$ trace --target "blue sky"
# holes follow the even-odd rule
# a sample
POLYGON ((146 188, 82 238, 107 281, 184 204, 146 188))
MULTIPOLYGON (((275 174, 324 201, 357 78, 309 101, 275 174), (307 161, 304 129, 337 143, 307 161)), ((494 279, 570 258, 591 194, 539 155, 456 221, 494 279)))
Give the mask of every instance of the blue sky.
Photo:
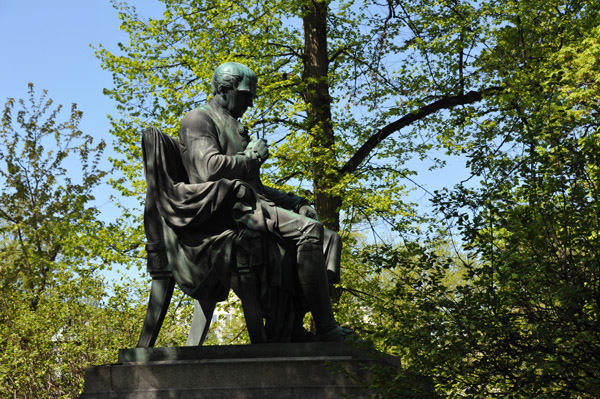
MULTIPOLYGON (((110 73, 102 70, 99 61, 94 55, 94 48, 100 44, 109 49, 116 49, 118 41, 127 41, 127 36, 119 28, 120 23, 117 12, 108 0, 56 0, 50 1, 0 0, 0 53, 2 57, 0 64, 0 100, 3 105, 7 98, 27 98, 27 83, 32 82, 39 96, 44 88, 56 104, 64 104, 63 117, 67 117, 71 102, 77 104, 84 114, 80 129, 98 139, 104 139, 112 148, 107 115, 116 113, 114 102, 102 94, 103 88, 111 87, 112 81, 110 73)), ((134 0, 127 3, 134 4, 142 16, 160 16, 162 5, 159 1, 134 0)), ((102 190, 97 196, 100 203, 105 203, 111 190, 102 190)))
MULTIPOLYGON (((108 48, 116 48, 116 42, 126 40, 125 34, 120 31, 117 13, 108 0, 56 0, 50 1, 0 0, 0 53, 3 59, 0 63, 0 98, 4 104, 7 97, 25 98, 28 82, 33 82, 37 91, 48 90, 50 98, 66 106, 75 101, 84 113, 83 128, 95 137, 110 140, 106 115, 115 111, 114 104, 102 94, 102 89, 111 85, 111 75, 101 69, 99 61, 94 57, 94 49, 90 47, 101 43, 108 48)), ((136 0, 128 2, 137 6, 143 15, 160 15, 160 4, 155 1, 136 0)))
MULTIPOLYGON (((0 100, 2 107, 7 98, 27 98, 27 83, 32 82, 39 97, 43 89, 48 90, 48 97, 65 106, 62 115, 66 119, 71 103, 77 103, 78 107, 84 114, 80 127, 84 132, 107 142, 109 153, 112 145, 107 115, 116 113, 115 105, 110 99, 102 94, 103 89, 112 85, 111 74, 101 69, 99 60, 95 59, 93 46, 100 44, 109 49, 116 49, 118 41, 127 41, 127 35, 119 30, 118 14, 108 0, 54 0, 50 1, 0 0, 0 100)), ((161 14, 161 3, 157 1, 134 0, 127 3, 135 5, 142 16, 156 17, 161 14)), ((104 218, 113 219, 116 215, 114 207, 107 203, 109 195, 116 193, 105 187, 95 193, 104 218)))

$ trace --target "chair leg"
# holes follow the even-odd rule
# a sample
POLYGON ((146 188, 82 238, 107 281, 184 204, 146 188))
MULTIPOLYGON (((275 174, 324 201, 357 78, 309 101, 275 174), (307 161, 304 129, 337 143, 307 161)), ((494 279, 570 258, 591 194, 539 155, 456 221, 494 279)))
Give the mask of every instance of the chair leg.
POLYGON ((155 343, 166 314, 174 289, 175 281, 170 272, 168 276, 159 276, 152 279, 150 295, 148 306, 142 330, 137 346, 143 348, 153 347, 155 343))
POLYGON ((186 346, 199 346, 203 344, 209 330, 216 302, 212 301, 202 301, 194 300, 194 312, 190 331, 186 342, 186 346))
POLYGON ((267 343, 266 332, 264 326, 262 310, 259 301, 257 278, 256 273, 252 272, 241 272, 238 277, 239 281, 238 294, 241 300, 249 336, 252 344, 267 343))

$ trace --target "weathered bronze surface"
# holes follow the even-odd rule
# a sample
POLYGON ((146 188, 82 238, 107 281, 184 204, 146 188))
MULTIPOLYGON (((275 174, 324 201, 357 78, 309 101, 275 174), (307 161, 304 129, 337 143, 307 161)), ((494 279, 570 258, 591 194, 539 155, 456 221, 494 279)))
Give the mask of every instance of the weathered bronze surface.
MULTIPOLYGON (((144 155, 148 185, 145 224, 148 240, 149 270, 157 275, 163 272, 170 273, 183 291, 199 301, 198 308, 208 317, 215 302, 226 298, 231 287, 232 275, 237 277, 238 285, 233 287, 241 297, 247 322, 250 330, 250 318, 266 318, 266 336, 255 335, 257 342, 324 341, 341 341, 349 331, 339 327, 333 316, 329 294, 329 284, 339 279, 341 240, 337 233, 323 228, 315 211, 306 199, 279 191, 263 185, 260 178, 260 167, 270 157, 267 143, 260 139, 252 140, 239 119, 252 104, 256 94, 257 77, 248 67, 237 63, 226 63, 216 69, 211 82, 214 96, 208 103, 187 113, 182 120, 178 141, 154 130, 144 134, 144 155), (301 325, 305 310, 311 310, 317 330, 316 337, 305 331, 301 325)), ((201 341, 207 329, 195 327, 195 337, 188 344, 201 341)))

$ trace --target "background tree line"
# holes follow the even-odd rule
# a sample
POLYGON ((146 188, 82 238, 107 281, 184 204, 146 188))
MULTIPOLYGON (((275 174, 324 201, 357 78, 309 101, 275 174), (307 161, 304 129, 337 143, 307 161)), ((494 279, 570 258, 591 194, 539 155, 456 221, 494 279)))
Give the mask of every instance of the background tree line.
MULTIPOLYGON (((211 72, 223 61, 237 61, 249 65, 259 76, 259 97, 244 121, 254 133, 269 140, 271 153, 264 179, 270 184, 312 198, 326 225, 341 232, 345 243, 342 292, 337 314, 377 349, 399 356, 407 370, 432 376, 440 395, 452 397, 543 397, 596 398, 600 389, 599 262, 598 79, 600 59, 599 3, 559 0, 316 1, 198 1, 164 0, 165 14, 147 19, 125 4, 114 2, 130 40, 118 49, 96 48, 102 67, 113 73, 114 86, 105 90, 120 110, 111 120, 117 155, 113 165, 126 177, 112 181, 121 194, 143 200, 144 187, 139 134, 144 126, 154 125, 176 136, 181 115, 207 100, 211 72), (416 169, 441 167, 455 155, 466 159, 471 176, 431 195, 434 210, 426 214, 406 198, 409 191, 421 182, 416 169)), ((78 246, 51 260, 50 266, 83 277, 82 271, 60 266, 61 258, 69 265, 97 264, 99 259, 135 264, 143 241, 140 209, 125 209, 118 225, 88 224, 95 216, 85 212, 86 190, 66 202, 80 204, 81 228, 55 237, 72 242, 77 234, 91 241, 113 227, 127 240, 114 250, 94 253, 94 243, 78 246)), ((32 303, 41 277, 36 274, 27 282, 11 277, 32 303)), ((4 241, 24 250, 14 226, 3 215, 4 241)), ((395 397, 397 386, 380 386, 384 397, 395 397)), ((6 264, 26 265, 15 254, 6 264)), ((12 198, 3 209, 19 209, 12 198)), ((166 341, 178 342, 177 330, 166 341)), ((57 281, 56 287, 68 287, 67 282, 57 281)), ((111 306, 95 306, 99 313, 111 306)), ((90 176, 84 188, 96 182, 90 176)), ((110 300, 123 304, 117 295, 110 300)))
MULTIPOLYGON (((113 363, 117 361, 118 349, 134 345, 139 335, 148 290, 145 285, 128 278, 116 282, 105 279, 103 272, 118 264, 135 265, 141 255, 138 245, 121 239, 121 223, 102 221, 93 193, 104 185, 108 173, 99 167, 105 146, 104 142, 94 143, 92 137, 78 129, 83 114, 74 103, 69 111, 53 103, 45 90, 38 95, 30 82, 27 99, 8 98, 3 107, 0 134, 0 335, 0 396, 17 398, 78 397, 83 387, 84 370, 88 365, 113 363)), ((176 327, 168 329, 174 337, 183 333, 176 327)), ((171 344, 169 334, 163 334, 162 341, 171 344)), ((172 314, 166 322, 175 320, 172 314)))

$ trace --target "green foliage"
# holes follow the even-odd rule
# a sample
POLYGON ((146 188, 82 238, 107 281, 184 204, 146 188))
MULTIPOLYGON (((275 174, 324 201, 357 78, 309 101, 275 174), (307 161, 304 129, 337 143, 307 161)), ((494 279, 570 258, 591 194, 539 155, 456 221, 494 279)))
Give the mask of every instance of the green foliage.
POLYGON ((0 252, 2 260, 0 264, 0 391, 15 398, 60 397, 77 398, 83 386, 83 369, 90 364, 115 362, 118 348, 131 346, 137 338, 144 309, 138 298, 145 298, 147 289, 126 282, 111 287, 101 278, 99 271, 122 256, 115 252, 116 228, 98 220, 98 210, 91 206, 94 191, 107 175, 98 168, 105 143, 94 144, 92 138, 77 128, 83 114, 73 105, 67 118, 61 118, 61 106, 54 107, 45 91, 38 99, 30 83, 28 99, 19 101, 9 98, 4 106, 0 134, 0 252))
POLYGON ((467 158, 476 184, 465 183, 436 193, 433 202, 445 218, 443 236, 456 231, 462 248, 453 254, 440 252, 439 242, 371 247, 355 254, 363 281, 355 277, 346 288, 358 296, 353 305, 361 304, 369 316, 368 323, 355 321, 376 346, 401 357, 407 369, 431 375, 440 394, 451 397, 598 398, 600 345, 599 325, 600 313, 599 221, 598 172, 599 135, 598 112, 598 8, 587 3, 526 1, 483 4, 480 10, 488 12, 487 22, 494 22, 493 38, 481 52, 481 70, 505 90, 464 115, 453 124, 445 124, 444 130, 458 133, 448 147, 461 150, 467 158), (364 294, 351 285, 359 284, 364 294))
MULTIPOLYGON (((401 132, 389 123, 403 115, 410 115, 429 102, 441 100, 434 108, 451 107, 445 103, 445 96, 460 94, 456 89, 456 77, 448 76, 444 87, 440 86, 433 91, 423 90, 429 77, 405 75, 412 67, 417 56, 411 44, 400 36, 402 21, 389 15, 388 8, 360 2, 319 3, 328 16, 321 27, 317 22, 315 28, 326 29, 327 42, 313 48, 305 40, 310 33, 305 27, 314 13, 310 2, 292 2, 269 1, 215 2, 164 1, 165 11, 161 18, 144 19, 130 6, 115 3, 122 21, 121 28, 129 34, 129 43, 120 45, 119 51, 112 51, 99 45, 97 53, 103 67, 113 73, 114 86, 105 92, 116 101, 121 114, 114 119, 112 132, 117 138, 116 150, 121 154, 114 164, 124 172, 130 185, 118 185, 126 195, 143 195, 138 131, 146 125, 157 125, 170 134, 176 134, 181 116, 208 98, 211 73, 219 63, 233 60, 245 63, 255 70, 260 80, 258 97, 253 110, 246 115, 246 121, 253 133, 267 138, 271 145, 271 157, 264 178, 268 184, 316 198, 318 210, 325 219, 339 219, 341 211, 343 226, 330 222, 332 228, 349 230, 365 220, 380 220, 383 214, 393 225, 415 212, 402 198, 407 189, 401 178, 412 174, 406 164, 413 156, 422 156, 431 147, 430 138, 409 130, 401 132), (309 65, 315 57, 322 57, 324 51, 326 58, 313 68, 309 65), (320 118, 325 109, 330 109, 331 118, 320 118), (385 136, 376 136, 377 131, 386 127, 385 136), (315 98, 318 91, 324 91, 323 98, 315 98), (401 51, 412 55, 405 59, 401 51), (320 201, 319 192, 326 198, 320 201)), ((440 55, 439 64, 446 64, 447 59, 440 55)), ((436 55, 446 49, 436 48, 436 55)))
POLYGON ((589 69, 598 63, 598 9, 580 4, 535 3, 526 5, 516 4, 514 22, 503 27, 501 37, 511 44, 512 51, 504 50, 502 70, 511 68, 505 81, 512 89, 498 99, 502 111, 497 118, 489 118, 482 132, 475 133, 469 158, 472 170, 483 179, 477 188, 457 187, 453 192, 441 194, 435 199, 445 213, 458 216, 456 221, 472 257, 478 259, 477 266, 470 271, 471 288, 460 293, 463 297, 456 312, 464 315, 478 334, 462 341, 472 357, 460 372, 471 376, 471 389, 486 392, 504 392, 526 397, 597 397, 600 376, 595 365, 600 357, 598 328, 600 288, 599 283, 598 220, 598 145, 599 141, 597 73, 589 69))
POLYGON ((13 119, 14 99, 8 99, 4 108, 0 137, 2 148, 0 159, 4 164, 0 171, 2 186, 0 197, 0 232, 3 243, 1 251, 6 262, 3 268, 2 288, 26 292, 31 299, 30 306, 34 310, 46 287, 52 284, 56 272, 73 270, 77 273, 82 266, 80 260, 97 255, 91 252, 94 247, 90 233, 102 226, 96 220, 97 210, 86 205, 93 198, 91 191, 107 174, 97 168, 104 146, 104 142, 94 147, 91 136, 83 134, 78 128, 82 113, 73 105, 69 119, 62 122, 57 119, 62 106, 52 109, 52 101, 46 99, 46 92, 37 101, 33 87, 30 83, 28 105, 22 99, 18 104, 21 108, 13 119), (68 171, 67 159, 78 164, 81 175, 76 177, 79 181, 74 181, 73 167, 68 171))
POLYGON ((217 304, 215 311, 216 319, 212 324, 204 345, 237 345, 250 344, 250 340, 248 334, 242 309, 241 302, 232 291, 227 300, 217 304))
POLYGON ((34 398, 45 397, 78 398, 83 387, 84 371, 87 366, 117 362, 118 349, 132 346, 138 338, 145 305, 139 300, 147 295, 147 291, 132 284, 114 287, 114 295, 108 298, 107 293, 111 288, 98 275, 77 276, 67 273, 60 273, 52 286, 45 289, 43 297, 34 310, 29 306, 28 299, 22 292, 2 291, 0 319, 0 386, 5 394, 17 398, 34 398))
POLYGON ((163 0, 166 11, 160 19, 144 20, 126 5, 115 4, 121 13, 122 27, 131 37, 116 53, 99 46, 97 53, 105 68, 113 72, 115 85, 106 93, 116 100, 122 114, 112 122, 122 156, 114 162, 125 173, 130 184, 118 183, 125 195, 143 194, 137 131, 151 123, 175 135, 181 115, 207 98, 210 73, 221 62, 234 60, 246 63, 260 75, 260 98, 245 122, 271 142, 271 154, 265 182, 313 197, 328 222, 338 216, 348 252, 344 257, 344 294, 337 310, 339 319, 347 321, 378 348, 401 357, 407 369, 432 376, 440 394, 452 397, 598 398, 599 325, 599 142, 598 109, 600 58, 600 7, 597 3, 566 0, 483 1, 455 0, 399 1, 279 2, 274 0, 229 2, 163 0), (433 198, 439 220, 432 226, 404 197, 410 181, 420 179, 408 166, 431 156, 435 149, 434 167, 444 163, 444 153, 464 156, 473 176, 452 188, 438 191, 433 198), (384 220, 395 228, 394 245, 366 246, 351 242, 357 230, 384 220), (319 42, 307 25, 324 35, 319 42))

